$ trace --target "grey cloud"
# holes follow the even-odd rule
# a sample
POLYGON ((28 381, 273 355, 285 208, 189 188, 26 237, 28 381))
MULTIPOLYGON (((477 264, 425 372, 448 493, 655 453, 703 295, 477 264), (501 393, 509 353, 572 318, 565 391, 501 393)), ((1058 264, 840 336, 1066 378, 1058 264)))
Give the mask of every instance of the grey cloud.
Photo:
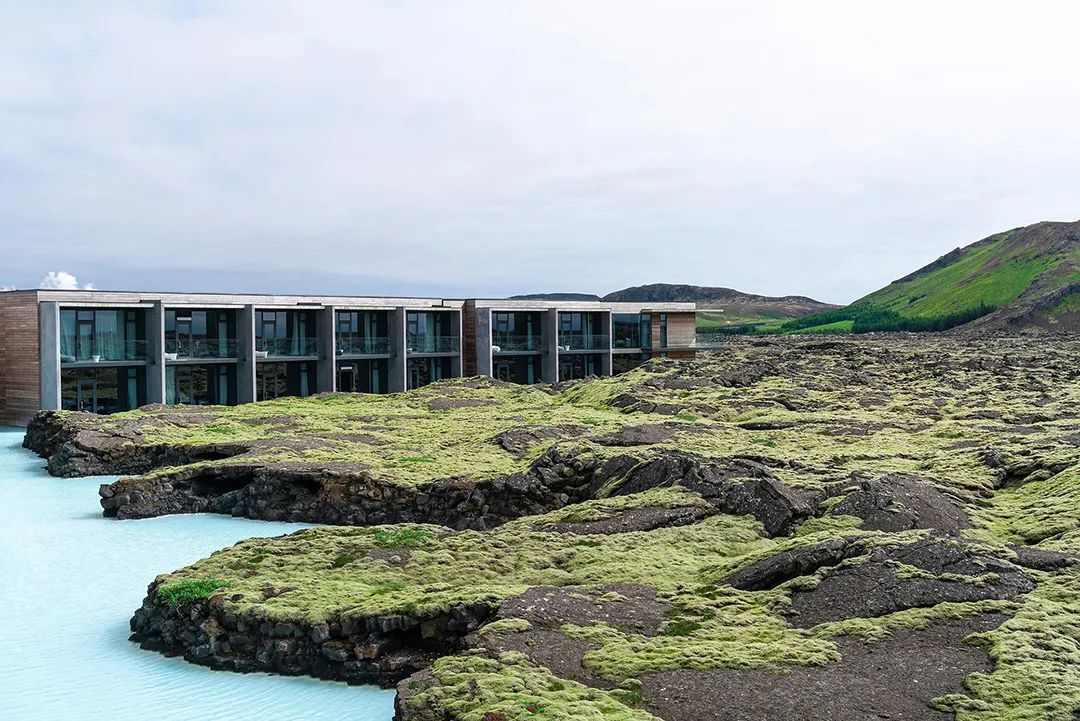
POLYGON ((953 248, 1005 228, 1043 219, 1075 219, 1080 166, 1080 89, 1072 78, 1080 53, 1071 33, 1080 11, 1065 2, 1026 7, 1004 2, 814 3, 636 2, 254 2, 13 3, 0 10, 0 134, 16 141, 0 144, 0 262, 8 282, 28 286, 59 262, 109 288, 196 285, 211 277, 225 289, 273 290, 295 278, 311 285, 450 293, 466 287, 487 295, 555 289, 601 292, 632 284, 665 281, 731 286, 763 294, 803 293, 834 301, 852 300, 953 248))

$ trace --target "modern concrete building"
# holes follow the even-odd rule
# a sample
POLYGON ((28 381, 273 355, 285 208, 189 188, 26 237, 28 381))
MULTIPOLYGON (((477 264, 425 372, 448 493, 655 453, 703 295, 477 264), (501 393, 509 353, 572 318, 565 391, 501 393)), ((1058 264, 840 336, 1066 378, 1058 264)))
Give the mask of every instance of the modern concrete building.
POLYGON ((464 301, 465 374, 470 375, 489 375, 499 379, 520 383, 553 382, 624 372, 655 356, 692 357, 695 351, 695 303, 664 303, 652 304, 482 299, 464 301))
POLYGON ((23 424, 39 409, 65 409, 104 413, 132 409, 148 403, 228 405, 332 391, 376 393, 398 392, 444 378, 480 374, 522 383, 548 382, 621 372, 657 355, 685 356, 694 354, 694 305, 677 303, 653 305, 378 297, 210 294, 30 290, 0 292, 0 424, 23 424))

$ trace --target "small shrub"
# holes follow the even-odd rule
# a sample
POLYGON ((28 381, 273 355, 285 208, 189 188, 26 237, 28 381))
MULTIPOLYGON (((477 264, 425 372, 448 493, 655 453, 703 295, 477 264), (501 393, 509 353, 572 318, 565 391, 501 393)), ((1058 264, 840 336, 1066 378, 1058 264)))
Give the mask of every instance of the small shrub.
POLYGON ((230 586, 229 582, 217 579, 184 579, 159 586, 157 593, 158 597, 165 600, 173 606, 185 603, 201 601, 207 599, 216 592, 230 586))
POLYGON ((383 548, 418 548, 426 545, 436 537, 432 532, 420 529, 407 528, 398 530, 378 530, 373 537, 374 545, 383 548))
POLYGON ((340 568, 356 560, 358 554, 352 553, 343 553, 335 558, 332 563, 333 568, 340 568))
POLYGON ((374 587, 369 594, 375 596, 384 595, 397 592, 403 590, 408 586, 404 581, 393 581, 374 587))

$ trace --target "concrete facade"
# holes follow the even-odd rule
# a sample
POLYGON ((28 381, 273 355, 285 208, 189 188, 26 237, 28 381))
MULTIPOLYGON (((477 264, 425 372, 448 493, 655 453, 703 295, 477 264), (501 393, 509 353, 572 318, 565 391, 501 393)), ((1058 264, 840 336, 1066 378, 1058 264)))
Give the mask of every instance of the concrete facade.
POLYGON ((362 368, 379 380, 369 386, 382 392, 399 392, 433 378, 500 374, 518 382, 557 382, 561 375, 584 372, 606 375, 616 372, 613 358, 620 354, 634 362, 657 355, 693 355, 693 303, 649 304, 369 297, 35 290, 0 293, 0 424, 24 424, 37 409, 83 408, 105 413, 147 403, 162 403, 214 384, 214 397, 247 404, 271 393, 335 392, 343 371, 349 384, 362 368), (613 319, 617 313, 652 317, 647 348, 613 348, 613 319), (495 313, 528 319, 529 335, 506 349, 493 345, 495 313), (582 347, 578 339, 560 336, 560 320, 577 313, 588 314, 589 342, 582 347), (190 324, 193 314, 202 320, 199 338, 178 335, 180 320, 190 324), (271 326, 288 316, 289 336, 256 327, 257 316, 271 326), (358 338, 341 336, 358 317, 371 324, 358 338), (663 314, 667 347, 659 348, 659 315, 663 314), (432 314, 412 319, 411 313, 432 314), (106 398, 99 409, 98 394, 106 398))

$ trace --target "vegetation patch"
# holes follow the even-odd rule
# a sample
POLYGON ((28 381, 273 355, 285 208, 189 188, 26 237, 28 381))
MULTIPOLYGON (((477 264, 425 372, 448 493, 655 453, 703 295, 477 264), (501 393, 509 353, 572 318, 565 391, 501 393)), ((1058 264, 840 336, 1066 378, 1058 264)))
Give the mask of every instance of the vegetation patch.
POLYGON ((229 587, 232 583, 224 580, 209 578, 185 578, 160 585, 157 590, 158 596, 174 606, 182 604, 206 600, 215 593, 229 587))

